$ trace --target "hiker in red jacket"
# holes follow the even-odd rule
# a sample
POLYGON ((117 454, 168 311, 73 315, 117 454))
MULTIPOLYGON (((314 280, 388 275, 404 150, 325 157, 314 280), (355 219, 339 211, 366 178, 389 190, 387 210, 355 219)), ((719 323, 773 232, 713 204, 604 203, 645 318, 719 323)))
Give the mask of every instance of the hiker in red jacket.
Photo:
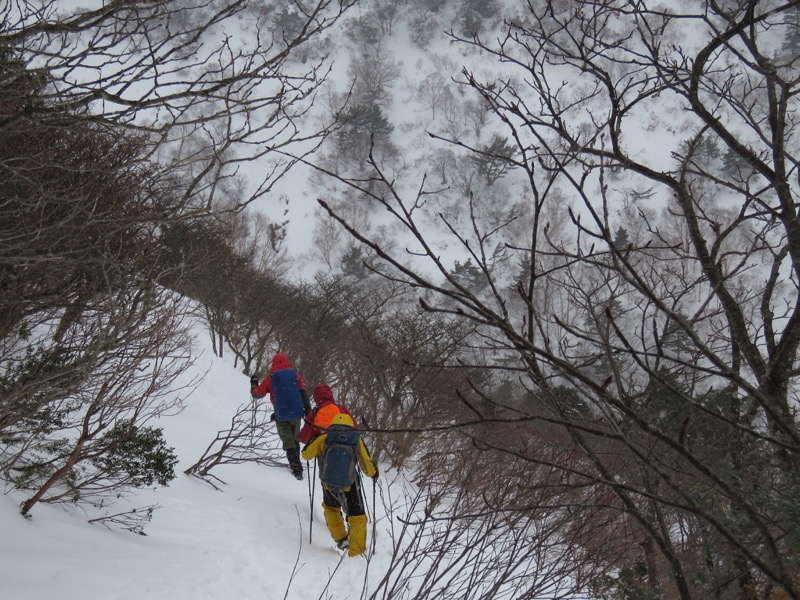
POLYGON ((286 354, 278 353, 273 358, 269 376, 259 383, 255 376, 251 377, 251 395, 255 398, 262 398, 268 394, 274 409, 271 419, 276 422, 276 428, 293 474, 300 481, 303 477, 303 468, 300 458, 300 443, 298 438, 301 424, 301 419, 310 412, 311 408, 302 377, 292 367, 286 354))
POLYGON ((345 414, 350 415, 356 428, 357 426, 355 419, 346 407, 335 402, 331 388, 325 384, 320 384, 315 386, 312 393, 315 405, 315 407, 304 419, 304 423, 299 435, 300 443, 307 444, 320 434, 324 433, 335 415, 340 414, 345 414))

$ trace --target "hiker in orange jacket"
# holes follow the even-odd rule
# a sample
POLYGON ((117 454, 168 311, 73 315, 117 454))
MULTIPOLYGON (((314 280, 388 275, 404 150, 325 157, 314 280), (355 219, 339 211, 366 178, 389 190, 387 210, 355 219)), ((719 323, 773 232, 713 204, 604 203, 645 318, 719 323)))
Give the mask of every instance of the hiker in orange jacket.
MULTIPOLYGON (((329 488, 325 483, 324 474, 325 468, 324 463, 319 470, 323 489, 323 507, 326 524, 333 539, 341 550, 347 548, 349 556, 357 556, 365 553, 367 536, 367 520, 359 480, 356 476, 352 484, 340 491, 329 488), (345 525, 342 513, 342 508, 346 512, 349 529, 345 525)), ((337 431, 354 429, 354 422, 348 414, 339 413, 333 416, 328 430, 315 438, 302 450, 302 457, 308 461, 325 455, 327 438, 335 435, 337 431)), ((377 478, 378 472, 360 435, 355 446, 355 458, 359 467, 368 477, 377 478)))
POLYGON ((307 444, 319 435, 323 433, 331 423, 334 416, 338 414, 348 414, 353 420, 354 427, 358 427, 354 417, 346 407, 335 402, 332 390, 327 384, 320 384, 315 386, 312 392, 315 407, 304 419, 304 423, 299 435, 300 443, 307 444))

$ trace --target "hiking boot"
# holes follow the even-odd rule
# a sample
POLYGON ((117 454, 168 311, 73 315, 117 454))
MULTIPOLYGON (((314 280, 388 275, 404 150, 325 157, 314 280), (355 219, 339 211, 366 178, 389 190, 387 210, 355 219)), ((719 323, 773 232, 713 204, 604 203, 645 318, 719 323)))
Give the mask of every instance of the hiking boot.
POLYGON ((336 542, 336 545, 338 549, 343 550, 343 551, 348 549, 349 547, 349 539, 346 537, 336 542))
POLYGON ((300 449, 296 447, 285 450, 290 468, 294 476, 299 480, 303 480, 303 466, 300 460, 300 449))

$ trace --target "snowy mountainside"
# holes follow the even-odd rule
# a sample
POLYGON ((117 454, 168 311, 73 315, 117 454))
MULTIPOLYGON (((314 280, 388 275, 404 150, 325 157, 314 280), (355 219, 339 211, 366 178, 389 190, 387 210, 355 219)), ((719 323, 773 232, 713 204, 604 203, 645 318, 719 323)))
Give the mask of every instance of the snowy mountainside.
MULTIPOLYGON (((213 356, 207 334, 198 325, 196 333, 197 362, 186 378, 206 374, 201 386, 189 396, 181 414, 160 419, 155 425, 163 428, 166 441, 175 447, 179 462, 175 469, 179 476, 166 488, 142 490, 92 515, 65 505, 40 504, 28 520, 19 515, 18 504, 25 499, 22 493, 7 490, 0 500, 0 529, 4 543, 0 547, 0 577, 3 600, 90 599, 173 600, 325 597, 324 589, 335 585, 335 598, 360 597, 365 573, 381 573, 392 549, 383 546, 388 537, 378 533, 376 550, 368 572, 365 558, 346 558, 333 545, 322 518, 320 485, 315 481, 314 522, 309 545, 310 505, 308 481, 296 481, 287 469, 247 464, 222 466, 211 472, 224 481, 220 492, 200 479, 182 473, 198 459, 219 430, 226 429, 237 407, 249 398, 248 379, 227 361, 213 356), (87 525, 87 519, 147 506, 156 506, 142 535, 99 524, 87 525)), ((367 479, 364 490, 370 491, 372 483, 367 479)), ((378 502, 379 522, 383 519, 378 502)))
MULTIPOLYGON (((503 133, 502 125, 492 121, 479 110, 477 97, 458 82, 463 81, 462 68, 480 75, 503 73, 503 66, 489 61, 470 46, 454 43, 447 34, 459 26, 458 3, 438 3, 442 8, 427 13, 422 36, 418 13, 411 2, 401 6, 389 32, 380 34, 378 42, 372 46, 362 43, 363 27, 375 21, 379 3, 364 2, 347 13, 324 46, 329 53, 332 71, 323 92, 319 94, 309 118, 315 121, 330 121, 335 110, 355 85, 349 104, 358 104, 359 63, 369 61, 368 50, 378 52, 380 65, 374 69, 384 74, 386 82, 378 104, 391 129, 390 148, 381 164, 408 202, 425 179, 426 187, 438 189, 437 197, 424 208, 421 226, 430 234, 447 265, 464 258, 464 250, 441 234, 446 230, 439 213, 458 225, 465 220, 463 187, 471 184, 466 180, 469 163, 468 153, 432 136, 450 139, 457 137, 474 145, 487 144, 495 134, 503 133)), ((272 194, 253 203, 253 209, 266 215, 273 223, 285 223, 285 247, 302 275, 310 279, 318 270, 338 269, 341 257, 353 241, 340 227, 330 227, 328 215, 317 205, 320 198, 364 232, 377 238, 385 248, 401 248, 410 242, 407 233, 387 214, 353 190, 306 165, 298 164, 276 185, 272 194), (335 236, 337 249, 333 257, 320 256, 320 238, 335 236)), ((518 208, 525 198, 525 182, 512 171, 489 191, 486 205, 492 219, 503 219, 510 210, 518 208)), ((328 139, 310 160, 315 166, 343 173, 353 173, 336 162, 339 150, 335 136, 328 139)), ((497 35, 504 15, 510 14, 507 5, 498 2, 496 15, 483 23, 488 36, 497 35)))

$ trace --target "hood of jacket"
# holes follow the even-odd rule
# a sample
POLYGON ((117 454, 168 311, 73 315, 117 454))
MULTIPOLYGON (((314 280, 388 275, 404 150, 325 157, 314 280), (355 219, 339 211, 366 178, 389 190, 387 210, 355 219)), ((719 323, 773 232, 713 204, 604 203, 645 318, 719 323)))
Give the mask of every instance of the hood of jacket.
POLYGON ((315 386, 312 393, 315 404, 319 407, 334 403, 334 399, 332 391, 328 385, 324 384, 320 384, 315 386))
POLYGON ((280 353, 273 357, 271 366, 270 373, 273 373, 280 370, 291 368, 291 364, 286 354, 280 353))

